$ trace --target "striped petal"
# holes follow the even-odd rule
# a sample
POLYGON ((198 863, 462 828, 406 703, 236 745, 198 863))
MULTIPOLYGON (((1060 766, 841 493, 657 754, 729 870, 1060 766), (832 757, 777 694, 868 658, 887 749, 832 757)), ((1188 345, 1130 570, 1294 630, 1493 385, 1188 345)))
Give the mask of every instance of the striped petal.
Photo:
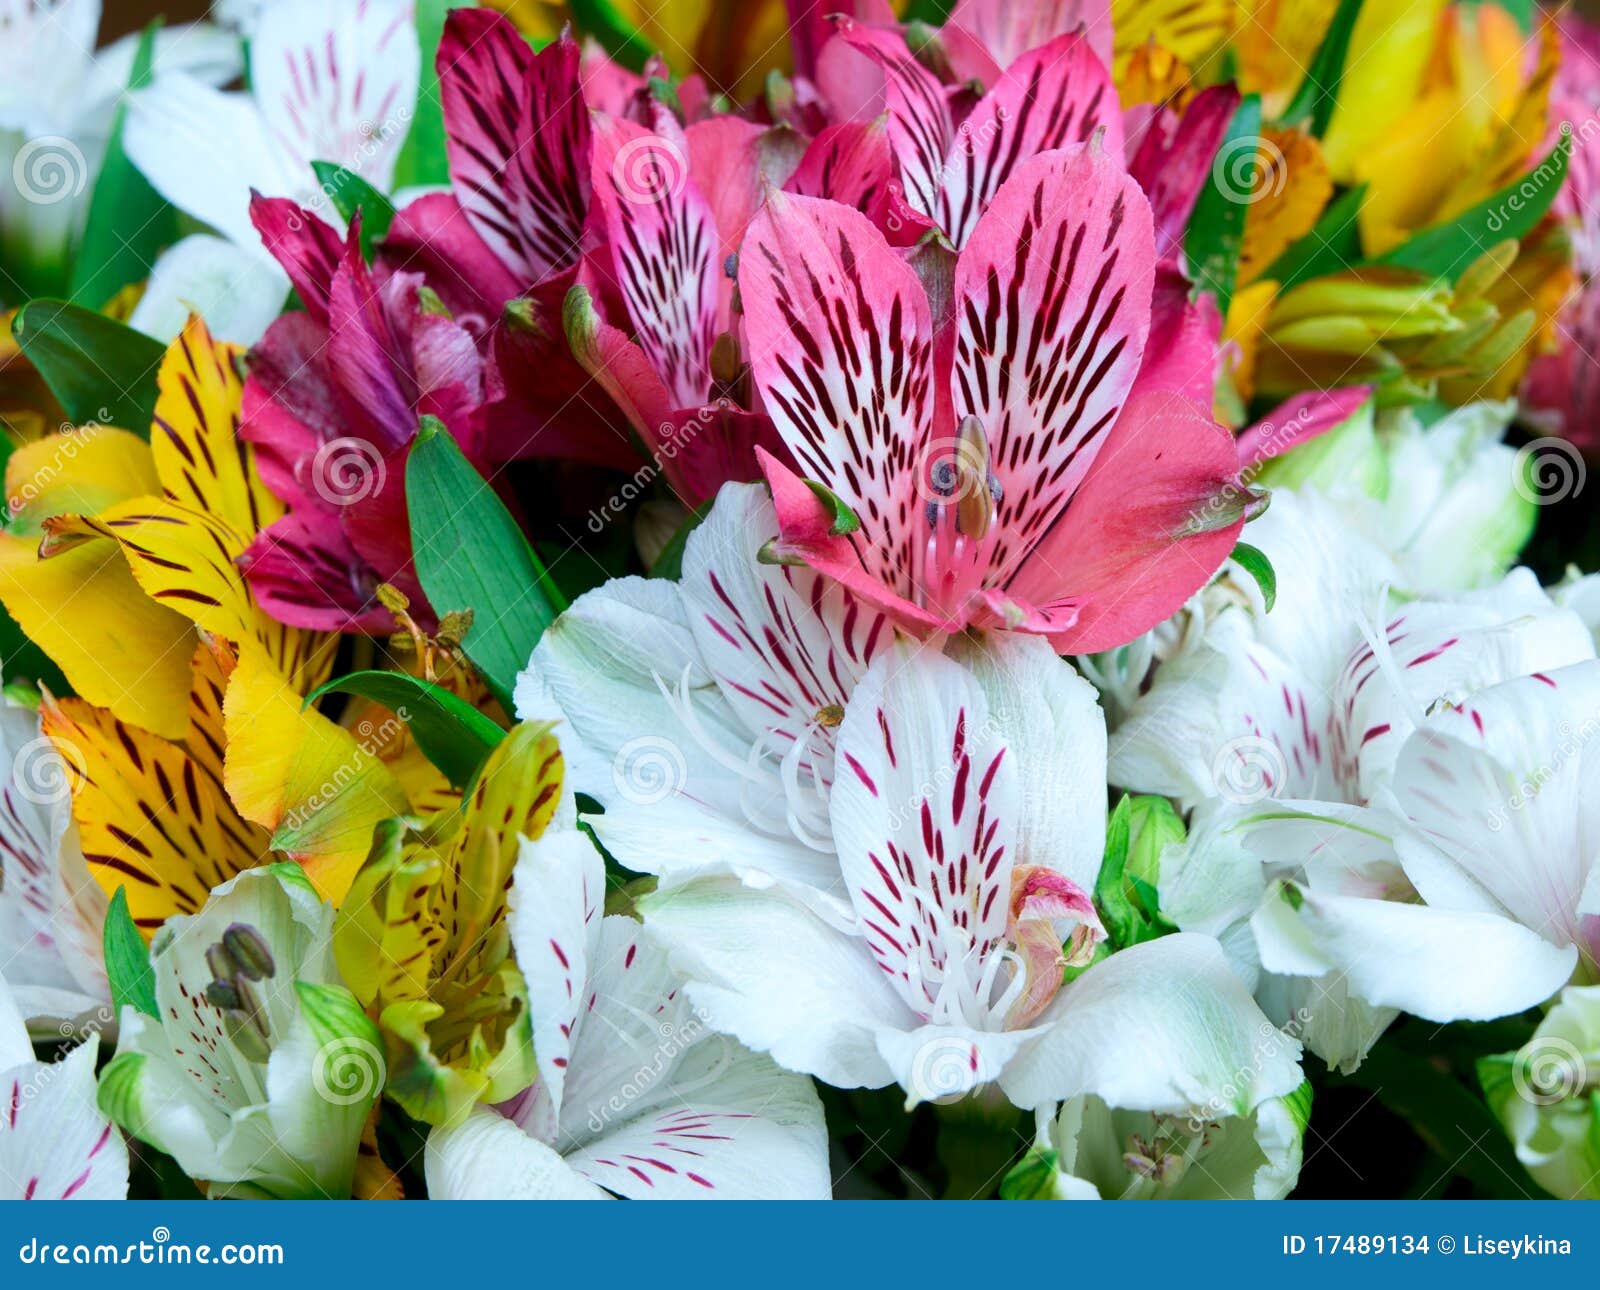
POLYGON ((489 10, 453 10, 447 18, 437 60, 453 186, 471 226, 525 288, 576 262, 589 202, 590 124, 580 87, 578 46, 564 37, 536 55, 508 18, 489 10))
POLYGON ((856 689, 840 732, 838 773, 830 802, 841 869, 871 954, 909 1007, 926 1020, 989 1028, 990 989, 996 981, 983 970, 1006 935, 1017 822, 1023 807, 1016 772, 978 683, 957 663, 915 646, 901 646, 879 658, 856 689))
POLYGON ((1139 371, 1149 325, 1154 262, 1151 210, 1137 186, 1103 150, 1094 145, 1039 156, 1023 164, 991 203, 957 264, 955 283, 958 320, 952 389, 956 419, 975 416, 987 435, 992 471, 1000 486, 989 543, 991 582, 1003 585, 1027 551, 1042 538, 1094 463, 1139 371))
POLYGON ((866 576, 904 594, 910 586, 918 516, 915 476, 917 454, 932 419, 931 354, 933 330, 928 299, 918 279, 861 214, 835 203, 775 193, 752 224, 740 260, 739 280, 755 383, 778 430, 803 475, 822 483, 856 513, 866 531, 856 550, 866 576))
POLYGON ((287 156, 299 162, 310 179, 309 162, 330 161, 358 174, 380 191, 386 191, 392 181, 395 163, 415 109, 421 58, 409 0, 362 0, 331 6, 323 0, 279 0, 266 8, 250 43, 250 83, 270 135, 287 156))
POLYGON ((956 132, 945 89, 931 72, 916 61, 898 32, 846 21, 840 24, 840 36, 847 44, 871 58, 884 73, 889 139, 908 204, 930 221, 938 218, 947 157, 956 132))
POLYGON ((88 869, 109 895, 124 886, 135 924, 149 934, 174 913, 193 913, 203 906, 213 887, 267 858, 270 848, 266 832, 240 817, 224 788, 221 773, 223 730, 221 720, 226 662, 204 646, 194 653, 187 738, 179 745, 121 723, 108 712, 73 698, 44 703, 42 729, 55 745, 73 792, 73 812, 88 869))
POLYGON ((943 164, 935 207, 929 212, 957 249, 965 246, 991 200, 1018 165, 1040 153, 1087 141, 1103 130, 1102 147, 1119 159, 1123 152, 1123 128, 1119 102, 1108 71, 1085 37, 1075 32, 1028 51, 1012 63, 956 131, 943 164))
POLYGON ((959 64, 953 69, 965 79, 976 76, 990 86, 1001 70, 1010 67, 1024 54, 1045 45, 1057 37, 1084 28, 1087 42, 1102 65, 1109 66, 1112 59, 1112 30, 1109 0, 1038 0, 1030 4, 1018 4, 1008 0, 959 0, 950 13, 943 34, 954 64, 957 60, 956 50, 965 47, 965 40, 952 40, 952 27, 977 43, 988 57, 990 75, 982 75, 983 65, 976 60, 959 64))
POLYGON ((716 330, 721 269, 720 241, 712 209, 690 175, 688 142, 664 112, 658 119, 659 134, 631 121, 602 116, 596 118, 591 180, 613 248, 620 290, 636 335, 677 408, 695 405, 705 400, 710 384, 710 353, 716 330))
POLYGON ((127 1198, 129 1159, 124 1139, 96 1106, 95 1065, 100 1041, 95 1035, 62 1058, 50 1063, 30 1061, 0 1073, 0 1200, 119 1200, 127 1198))
POLYGON ((803 196, 827 198, 855 208, 882 227, 887 208, 887 188, 893 174, 893 160, 886 123, 882 118, 869 122, 847 122, 826 127, 812 140, 785 186, 787 191, 803 196))

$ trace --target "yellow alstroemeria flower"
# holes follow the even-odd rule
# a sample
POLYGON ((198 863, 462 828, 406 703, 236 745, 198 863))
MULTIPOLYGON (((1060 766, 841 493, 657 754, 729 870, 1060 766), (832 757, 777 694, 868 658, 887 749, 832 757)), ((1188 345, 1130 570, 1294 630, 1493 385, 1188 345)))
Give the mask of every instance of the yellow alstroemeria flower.
POLYGON ((563 772, 561 753, 547 724, 524 723, 515 727, 489 756, 460 812, 423 827, 414 819, 394 819, 380 827, 371 855, 356 878, 335 926, 334 949, 342 976, 374 1018, 384 1036, 389 1095, 413 1117, 431 1124, 454 1123, 478 1103, 502 1101, 529 1087, 536 1075, 525 983, 513 959, 507 922, 509 886, 522 839, 543 834, 560 802, 563 772))
POLYGON ((1528 37, 1511 16, 1493 5, 1444 5, 1441 0, 1408 0, 1396 6, 1365 6, 1354 33, 1339 101, 1322 144, 1332 176, 1340 183, 1368 185, 1358 223, 1363 249, 1371 257, 1388 251, 1419 230, 1446 221, 1497 191, 1529 168, 1546 128, 1549 90, 1560 53, 1554 25, 1543 19, 1539 33, 1528 37))
POLYGON ((1267 120, 1278 118, 1301 85, 1337 9, 1339 0, 1245 0, 1245 10, 1232 46, 1236 61, 1236 81, 1242 94, 1259 94, 1267 120))
MULTIPOLYGON (((92 870, 109 891, 126 884, 134 916, 149 930, 172 914, 198 908, 211 888, 238 870, 281 856, 300 862, 325 898, 338 902, 365 856, 377 821, 418 808, 375 749, 320 713, 305 709, 303 696, 327 674, 336 637, 279 625, 256 605, 235 559, 283 509, 262 484, 236 430, 242 394, 237 347, 216 343, 196 317, 169 350, 162 365, 151 444, 120 431, 96 430, 89 443, 102 453, 107 443, 132 467, 118 490, 87 487, 101 477, 77 468, 61 498, 79 505, 41 519, 40 570, 76 571, 85 563, 100 580, 130 579, 137 596, 123 598, 182 626, 159 662, 167 665, 181 645, 182 712, 161 714, 160 733, 136 725, 113 705, 97 705, 91 697, 46 701, 46 727, 74 775, 74 810, 92 870)), ((53 638, 40 642, 55 656, 53 638)))

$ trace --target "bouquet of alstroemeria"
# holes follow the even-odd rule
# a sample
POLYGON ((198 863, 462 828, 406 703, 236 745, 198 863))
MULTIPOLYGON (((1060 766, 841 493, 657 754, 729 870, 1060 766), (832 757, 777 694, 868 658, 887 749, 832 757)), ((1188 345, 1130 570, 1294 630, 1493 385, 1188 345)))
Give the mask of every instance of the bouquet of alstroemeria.
POLYGON ((0 0, 0 403, 6 508, 0 539, 0 1197, 565 1198, 1600 1196, 1600 573, 1600 527, 1582 496, 1600 405, 1600 32, 1574 15, 1464 0, 811 0, 446 4, 436 0, 218 2, 206 22, 102 40, 99 0, 0 0))

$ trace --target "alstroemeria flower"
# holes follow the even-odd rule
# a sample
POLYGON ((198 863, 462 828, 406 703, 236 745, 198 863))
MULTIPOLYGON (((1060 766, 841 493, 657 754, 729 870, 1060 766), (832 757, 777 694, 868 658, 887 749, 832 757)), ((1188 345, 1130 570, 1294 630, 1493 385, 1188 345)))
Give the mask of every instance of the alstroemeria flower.
POLYGON ((106 908, 106 894, 89 874, 72 816, 68 769, 42 730, 39 714, 6 698, 0 706, 0 755, 6 767, 0 790, 0 965, 22 1014, 30 1024, 47 1023, 56 1035, 72 1029, 86 1015, 109 1006, 110 996, 103 962, 102 933, 106 908))
POLYGON ((761 203, 764 185, 784 176, 767 173, 774 162, 764 127, 725 114, 682 127, 663 105, 653 104, 649 126, 599 113, 593 117, 592 191, 609 243, 595 257, 623 300, 627 322, 596 307, 587 287, 573 289, 563 312, 573 353, 622 410, 679 500, 691 507, 708 500, 725 481, 759 479, 755 446, 782 451, 769 419, 751 407, 749 377, 732 306, 733 284, 725 268, 736 257, 750 220, 761 203))
POLYGON ((955 265, 946 327, 914 270, 859 213, 836 204, 775 193, 752 223, 740 259, 739 279, 755 383, 805 482, 775 461, 766 462, 782 533, 772 553, 827 573, 919 635, 976 625, 1041 633, 1060 651, 1086 652, 1123 643, 1175 611, 1209 577, 1231 548, 1253 499, 1238 481, 1235 442, 1192 397, 1195 376, 1212 370, 1182 339, 1146 355, 1155 277, 1151 210, 1138 185, 1094 144, 1039 155, 1017 167, 980 216, 955 265), (807 481, 833 495, 824 502, 807 481))
POLYGON ((681 581, 619 578, 581 597, 545 632, 516 690, 517 713, 527 719, 561 717, 575 737, 564 741, 574 787, 606 808, 590 821, 603 845, 634 871, 673 874, 705 868, 742 871, 753 835, 763 843, 762 869, 812 886, 825 885, 831 847, 827 811, 840 721, 851 692, 866 668, 895 638, 887 618, 808 569, 762 564, 757 554, 775 523, 773 505, 760 485, 729 485, 685 545, 681 581))
POLYGON ((486 415, 486 453, 496 461, 528 456, 576 459, 608 466, 631 466, 636 460, 623 417, 570 353, 563 328, 562 305, 579 274, 581 256, 601 241, 599 221, 591 215, 592 128, 576 42, 565 36, 536 53, 504 14, 464 7, 448 13, 437 59, 452 190, 425 195, 399 209, 384 241, 380 259, 398 269, 421 272, 451 314, 471 331, 494 359, 502 384, 486 415))
POLYGON ((394 617, 375 597, 384 582, 403 590, 427 626, 432 620, 414 570, 405 500, 405 460, 422 416, 438 416, 473 460, 482 462, 483 411, 488 379, 472 334, 453 319, 417 273, 367 266, 361 252, 359 218, 342 240, 335 229, 292 201, 254 196, 249 209, 264 243, 283 266, 306 308, 278 318, 252 352, 242 398, 240 437, 253 445, 261 478, 288 510, 261 531, 239 560, 256 598, 281 622, 322 630, 382 632, 394 628, 394 617))
POLYGON ((334 944, 342 972, 381 1030, 388 1064, 387 1094, 414 1118, 435 1125, 460 1123, 478 1102, 500 1102, 524 1090, 536 1074, 525 979, 512 957, 506 897, 521 838, 540 837, 561 804, 564 763, 548 724, 524 722, 508 733, 486 760, 462 809, 423 828, 416 819, 393 819, 379 826, 370 855, 341 908, 334 944))
POLYGON ((239 875, 218 887, 199 913, 171 918, 150 947, 157 1017, 124 1006, 117 1054, 100 1077, 99 1106, 130 1133, 173 1156, 190 1177, 210 1183, 210 1196, 345 1197, 350 1193, 362 1128, 383 1084, 384 1067, 376 1030, 339 978, 332 952, 333 909, 322 901, 297 865, 277 864, 239 875))
POLYGON ((1369 987, 1373 973, 1415 972, 1414 956, 1430 953, 1438 976, 1455 979, 1462 991, 1453 1004, 1423 1004, 1421 987, 1405 999, 1421 1008, 1459 1007, 1479 1017, 1534 1003, 1552 990, 1535 976, 1508 973, 1491 987, 1466 965, 1523 949, 1540 958, 1536 938, 1504 922, 1479 928, 1476 951, 1464 925, 1459 941, 1450 940, 1452 903, 1427 888, 1395 851, 1393 807, 1402 768, 1422 731, 1508 680, 1594 658, 1593 642, 1577 615, 1557 608, 1524 570, 1488 591, 1390 605, 1386 588, 1399 577, 1380 551, 1347 527, 1317 494, 1280 491, 1254 535, 1279 572, 1280 599, 1264 616, 1254 590, 1211 591, 1199 639, 1161 664, 1111 741, 1111 782, 1133 789, 1165 794, 1199 808, 1191 838, 1162 865, 1162 909, 1181 927, 1208 932, 1239 948, 1235 957, 1271 1016, 1295 1020, 1307 1045, 1335 1066, 1354 1067, 1401 1007, 1389 985, 1369 987), (1356 900, 1375 919, 1420 919, 1417 944, 1347 963, 1334 931, 1297 932, 1294 950, 1269 948, 1261 938, 1295 917, 1293 901, 1316 909, 1323 898, 1356 900), (1294 887, 1280 899, 1275 882, 1294 887))
MULTIPOLYGON (((124 139, 129 156, 163 196, 221 236, 195 235, 168 252, 156 266, 155 280, 171 289, 169 298, 199 306, 228 339, 253 343, 282 306, 289 282, 263 252, 249 216, 252 191, 316 206, 325 201, 311 162, 327 160, 355 174, 380 191, 387 190, 415 108, 420 60, 411 0, 278 0, 264 8, 250 38, 249 91, 222 93, 186 74, 158 74, 149 87, 134 93, 124 139)), ((163 313, 175 335, 185 315, 168 304, 163 313)))
MULTIPOLYGON (((119 100, 129 82, 140 37, 136 33, 96 50, 102 6, 99 0, 29 0, 0 7, 0 177, 0 256, 7 288, 3 299, 14 306, 31 297, 65 294, 74 251, 83 228, 119 100)), ((192 77, 205 85, 225 82, 238 74, 241 63, 238 39, 205 23, 169 28, 156 33, 152 64, 157 74, 192 77)))
POLYGON ((1037 1139, 1031 1154, 1008 1175, 1000 1194, 1013 1199, 1283 1199, 1298 1182, 1304 1133, 1312 1107, 1309 1082, 1287 1097, 1266 1099, 1242 1113, 1223 1100, 1189 1115, 1120 1110, 1095 1097, 1082 1097, 1037 1111, 1037 1139))
POLYGON ((126 1198, 128 1187, 128 1153, 120 1132, 96 1109, 95 1070, 100 1037, 94 1034, 52 1063, 36 1061, 18 1003, 4 977, 0 975, 0 1104, 8 1109, 0 1118, 0 1200, 62 1199, 109 1200, 126 1198))
POLYGON ((1596 1127, 1600 1109, 1594 1094, 1600 1081, 1600 986, 1568 986, 1542 1020, 1530 1040, 1517 1051, 1479 1059, 1477 1072, 1486 1099, 1511 1141, 1518 1159, 1541 1186, 1559 1199, 1600 1198, 1600 1150, 1597 1146, 1596 1127))
MULTIPOLYGON (((647 928, 689 979, 688 997, 715 1026, 785 1065, 843 1087, 901 1085, 910 1104, 956 1096, 992 1082, 1022 1108, 1090 1093, 1130 1109, 1179 1111, 1199 1106, 1240 1069, 1229 1054, 1250 1049, 1267 1023, 1210 938, 1179 933, 1117 952, 1062 986, 1063 968, 1088 963, 1104 933, 1090 896, 1100 864, 1104 832, 1103 725, 1090 688, 1040 640, 1006 635, 961 649, 960 660, 905 642, 877 657, 854 689, 838 730, 835 777, 828 801, 836 858, 825 886, 762 880, 763 840, 751 834, 743 858, 754 877, 701 876, 661 888, 641 902, 647 928)), ((1250 1072, 1247 1106, 1298 1087, 1298 1042, 1284 1037, 1250 1072)))
POLYGON ((607 1192, 634 1199, 820 1199, 830 1195, 830 1178, 821 1106, 809 1081, 713 1032, 684 995, 682 981, 633 918, 603 915, 606 880, 602 859, 586 836, 571 827, 522 844, 512 892, 512 934, 527 982, 541 1077, 525 1094, 496 1110, 480 1109, 458 1127, 435 1130, 428 1139, 426 1165, 430 1198, 596 1198, 607 1192))
POLYGON ((1600 724, 1600 662, 1591 661, 1530 673, 1440 705, 1399 749, 1388 808, 1338 812, 1306 803, 1292 803, 1283 824, 1267 822, 1250 840, 1262 855, 1319 842, 1305 879, 1275 882, 1252 921, 1264 969, 1297 977, 1337 975, 1361 1001, 1441 1022, 1488 1019, 1521 1011, 1550 997, 1570 979, 1592 984, 1600 975, 1600 907, 1593 878, 1593 808, 1600 767, 1592 745, 1600 724))

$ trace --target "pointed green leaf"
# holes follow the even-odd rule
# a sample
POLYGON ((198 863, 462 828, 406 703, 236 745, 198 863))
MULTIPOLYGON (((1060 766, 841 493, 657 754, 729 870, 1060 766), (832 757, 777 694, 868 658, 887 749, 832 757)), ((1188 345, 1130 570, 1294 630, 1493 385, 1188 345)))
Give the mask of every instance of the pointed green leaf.
POLYGON ((1565 134, 1534 169, 1482 202, 1444 224, 1417 233, 1400 246, 1380 257, 1377 262, 1412 269, 1454 282, 1488 249, 1508 239, 1520 239, 1530 232, 1547 213, 1565 179, 1572 144, 1570 134, 1565 134))
POLYGON ((337 692, 357 695, 374 700, 394 711, 408 726, 423 754, 459 789, 464 789, 474 780, 485 759, 505 734, 491 719, 453 693, 426 680, 397 672, 369 670, 330 680, 312 692, 305 701, 307 707, 325 694, 337 692))
POLYGON ((1309 119, 1311 133, 1319 138, 1325 134, 1334 109, 1353 31, 1362 9, 1362 0, 1341 0, 1296 94, 1280 119, 1286 124, 1298 124, 1309 119))
POLYGON ((414 558, 420 583, 437 613, 471 609, 475 619, 463 642, 464 650, 507 711, 512 709, 511 695, 517 675, 524 667, 544 630, 566 604, 506 508, 435 417, 424 417, 408 458, 406 484, 414 558))
POLYGON ((15 317, 13 331, 21 350, 39 372, 73 424, 107 423, 148 438, 157 392, 156 375, 165 351, 161 343, 103 315, 59 300, 40 299, 30 302, 15 317))
MULTIPOLYGON (((160 251, 177 239, 176 214, 129 159, 122 145, 128 106, 125 99, 117 108, 103 162, 94 185, 83 235, 75 256, 68 297, 74 302, 97 310, 125 286, 147 278, 160 251)), ((127 89, 143 89, 149 82, 159 21, 144 29, 138 45, 127 89)))
POLYGON ((374 188, 358 175, 332 162, 312 161, 312 168, 323 191, 347 224, 361 212, 360 246, 364 259, 371 263, 374 243, 386 234, 395 216, 395 209, 389 198, 374 188))
POLYGON ((1263 128, 1260 96, 1248 95, 1240 102, 1198 199, 1185 236, 1185 249, 1197 291, 1209 291, 1215 296, 1220 312, 1226 316, 1235 285, 1246 216, 1257 167, 1254 150, 1263 128), (1236 159, 1245 161, 1242 169, 1232 164, 1236 159))
POLYGON ((103 952, 113 1003, 119 1011, 126 1005, 152 1017, 158 1016, 153 974, 147 946, 129 912, 125 887, 119 887, 110 902, 103 930, 103 952))

